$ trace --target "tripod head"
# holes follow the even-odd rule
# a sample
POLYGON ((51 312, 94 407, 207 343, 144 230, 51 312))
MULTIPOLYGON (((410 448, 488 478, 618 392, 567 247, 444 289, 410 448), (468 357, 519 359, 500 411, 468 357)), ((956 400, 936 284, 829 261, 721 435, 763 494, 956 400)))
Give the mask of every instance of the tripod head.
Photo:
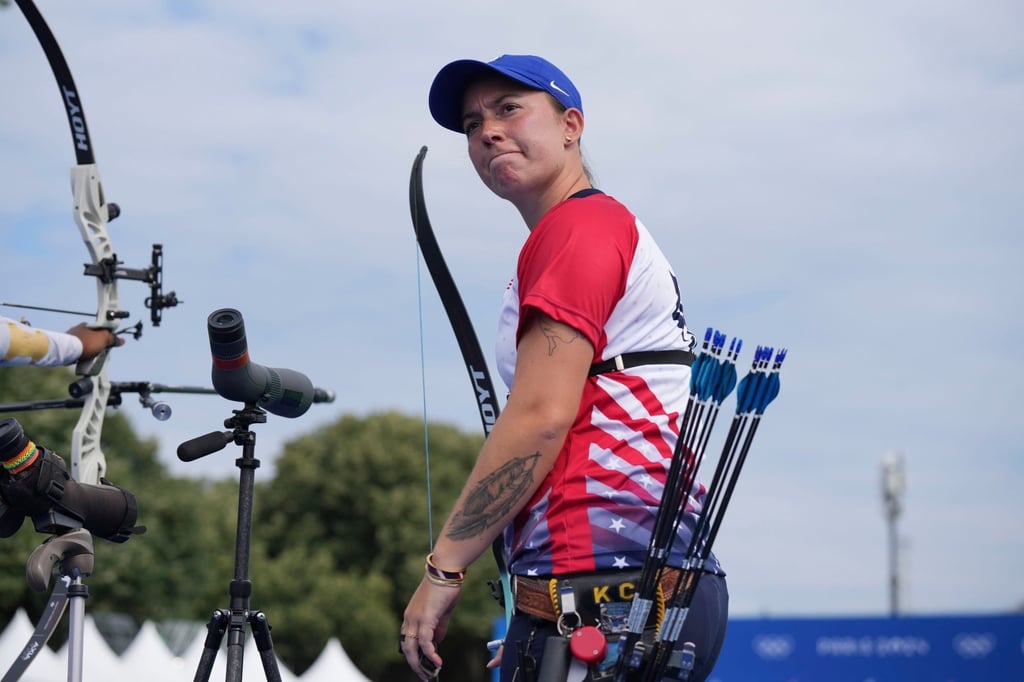
POLYGON ((26 566, 26 579, 31 589, 36 592, 43 592, 47 589, 50 577, 56 567, 60 575, 75 579, 92 575, 94 567, 94 551, 92 535, 83 528, 49 537, 32 552, 26 566))
POLYGON ((227 431, 214 431, 181 443, 177 449, 178 459, 184 462, 190 462, 218 451, 233 442, 241 446, 254 437, 249 427, 253 424, 266 422, 266 411, 252 403, 247 403, 243 410, 233 410, 233 416, 225 420, 225 427, 233 430, 227 431))

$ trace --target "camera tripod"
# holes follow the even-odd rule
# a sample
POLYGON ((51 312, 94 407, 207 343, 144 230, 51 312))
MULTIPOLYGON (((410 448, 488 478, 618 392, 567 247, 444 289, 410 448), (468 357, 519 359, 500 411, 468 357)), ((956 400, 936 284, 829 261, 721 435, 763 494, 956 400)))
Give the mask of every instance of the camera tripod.
POLYGON ((82 577, 92 575, 94 560, 93 537, 87 530, 79 529, 51 536, 33 551, 27 563, 26 575, 30 586, 35 592, 43 592, 47 587, 51 573, 56 573, 61 578, 56 583, 47 605, 32 636, 0 682, 14 682, 19 679, 53 634, 66 608, 70 602, 67 682, 81 682, 83 673, 84 610, 89 588, 82 582, 82 577))
POLYGON ((266 678, 270 682, 281 682, 281 677, 270 633, 270 626, 264 613, 250 610, 252 583, 248 575, 250 556, 255 469, 261 465, 255 457, 255 434, 248 428, 253 424, 266 422, 266 412, 252 403, 246 403, 244 409, 233 411, 234 416, 225 421, 225 427, 233 430, 213 432, 182 443, 177 450, 179 459, 186 462, 194 460, 222 449, 231 441, 242 447, 242 456, 235 461, 240 473, 234 569, 234 577, 229 586, 230 608, 216 610, 207 625, 207 634, 194 682, 208 682, 224 633, 228 634, 226 682, 240 682, 242 678, 245 626, 249 626, 258 650, 266 678))

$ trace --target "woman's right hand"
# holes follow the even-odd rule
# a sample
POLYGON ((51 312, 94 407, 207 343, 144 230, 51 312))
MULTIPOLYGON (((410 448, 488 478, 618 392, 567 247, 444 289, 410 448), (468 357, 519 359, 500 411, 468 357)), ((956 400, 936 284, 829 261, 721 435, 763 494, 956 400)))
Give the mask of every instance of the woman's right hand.
POLYGON ((405 656, 410 669, 422 680, 427 680, 435 676, 444 663, 435 647, 444 639, 451 614, 454 610, 463 590, 459 586, 439 585, 431 583, 425 575, 405 610, 400 636, 400 649, 405 656))

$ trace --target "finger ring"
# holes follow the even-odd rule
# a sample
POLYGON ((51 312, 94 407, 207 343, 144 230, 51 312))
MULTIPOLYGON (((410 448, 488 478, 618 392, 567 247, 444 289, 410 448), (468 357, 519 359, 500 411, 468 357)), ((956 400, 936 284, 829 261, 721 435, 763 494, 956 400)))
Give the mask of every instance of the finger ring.
POLYGON ((409 633, 411 634, 406 635, 402 635, 411 639, 418 639, 418 635, 409 633))

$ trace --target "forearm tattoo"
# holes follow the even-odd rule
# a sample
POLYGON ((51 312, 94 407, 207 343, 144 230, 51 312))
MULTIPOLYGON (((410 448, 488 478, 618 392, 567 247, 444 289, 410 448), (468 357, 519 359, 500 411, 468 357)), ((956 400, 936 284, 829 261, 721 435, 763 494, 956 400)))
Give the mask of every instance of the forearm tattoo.
POLYGON ((467 495, 461 509, 454 514, 449 525, 447 537, 452 540, 464 540, 479 536, 511 510, 533 481, 533 473, 541 454, 537 453, 513 459, 482 479, 467 495))
POLYGON ((580 337, 580 333, 573 328, 562 325, 554 326, 557 324, 552 321, 546 319, 540 322, 541 331, 547 339, 548 343, 548 353, 549 357, 554 354, 557 342, 568 344, 573 342, 580 337))

